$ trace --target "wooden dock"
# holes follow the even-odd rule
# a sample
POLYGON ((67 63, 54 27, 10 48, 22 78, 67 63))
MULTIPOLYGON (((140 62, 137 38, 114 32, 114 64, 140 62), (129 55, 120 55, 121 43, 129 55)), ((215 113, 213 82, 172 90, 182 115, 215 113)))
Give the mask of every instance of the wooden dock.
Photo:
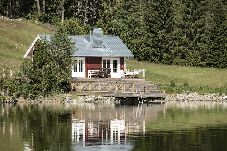
POLYGON ((76 79, 71 81, 71 90, 75 92, 79 95, 94 95, 99 96, 97 95, 108 97, 114 97, 118 99, 133 99, 150 101, 155 100, 162 100, 165 98, 166 94, 162 93, 159 89, 158 86, 149 82, 144 79, 125 79, 127 78, 122 79, 102 78, 89 78, 87 79, 76 79))

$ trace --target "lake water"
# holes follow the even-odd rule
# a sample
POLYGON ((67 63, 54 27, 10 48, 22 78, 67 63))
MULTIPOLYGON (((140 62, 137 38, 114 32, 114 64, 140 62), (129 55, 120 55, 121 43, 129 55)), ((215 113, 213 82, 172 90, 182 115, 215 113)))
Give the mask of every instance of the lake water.
POLYGON ((124 106, 106 105, 82 104, 74 106, 68 105, 43 106, 39 105, 13 105, 0 106, 0 151, 90 151, 94 151, 98 150, 105 151, 170 151, 227 151, 227 109, 226 105, 219 105, 212 103, 207 103, 203 104, 197 103, 188 103, 168 104, 162 105, 156 105, 124 106))

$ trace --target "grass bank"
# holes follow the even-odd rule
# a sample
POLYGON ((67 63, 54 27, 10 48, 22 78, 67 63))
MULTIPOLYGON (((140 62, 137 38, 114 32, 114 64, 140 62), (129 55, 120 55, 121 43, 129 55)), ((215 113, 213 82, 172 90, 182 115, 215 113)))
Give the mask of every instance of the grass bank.
POLYGON ((23 56, 29 46, 37 35, 37 34, 42 33, 47 33, 51 32, 51 29, 47 27, 33 21, 29 21, 22 19, 13 20, 11 19, 0 18, 0 69, 2 72, 2 69, 7 67, 8 68, 13 69, 19 67, 23 59, 23 56))
POLYGON ((226 93, 227 95, 227 69, 206 68, 196 67, 190 67, 171 65, 163 65, 150 63, 146 62, 142 62, 134 60, 128 60, 127 63, 127 68, 132 69, 146 69, 146 80, 147 80, 159 85, 161 89, 166 91, 170 93, 179 93, 185 91, 189 91, 203 93, 226 93))
MULTIPOLYGON (((126 67, 133 69, 139 68, 140 69, 146 69, 146 80, 152 81, 154 83, 160 85, 161 89, 171 93, 174 92, 191 91, 203 93, 227 93, 227 69, 202 68, 192 67, 171 66, 167 65, 163 65, 137 61, 133 60, 129 60, 126 67)), ((19 67, 23 59, 24 54, 36 36, 40 33, 50 33, 51 29, 47 27, 33 21, 21 20, 15 20, 0 18, 0 75, 3 68, 7 68, 12 69, 19 67)))

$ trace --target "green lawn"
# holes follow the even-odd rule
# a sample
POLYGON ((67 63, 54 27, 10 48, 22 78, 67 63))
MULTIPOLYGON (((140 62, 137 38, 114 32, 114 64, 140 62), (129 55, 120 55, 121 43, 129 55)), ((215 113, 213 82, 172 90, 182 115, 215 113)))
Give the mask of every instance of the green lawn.
POLYGON ((0 71, 4 68, 8 68, 13 69, 18 67, 21 63, 22 62, 24 53, 25 53, 29 46, 37 35, 37 34, 42 33, 49 33, 51 30, 45 26, 42 25, 38 23, 38 24, 33 21, 21 20, 13 20, 0 18, 0 71))
POLYGON ((132 69, 146 69, 146 80, 150 81, 156 84, 159 84, 163 90, 165 90, 168 92, 182 92, 182 90, 188 91, 194 91, 204 93, 227 93, 227 69, 204 68, 196 67, 188 67, 172 65, 164 65, 156 64, 145 62, 141 62, 134 60, 128 60, 127 63, 127 68, 132 69))
MULTIPOLYGON (((179 92, 183 90, 187 90, 201 92, 212 92, 227 93, 227 69, 202 68, 196 67, 187 67, 175 66, 163 65, 137 61, 133 60, 128 60, 127 67, 131 69, 146 69, 146 80, 151 81, 156 84, 159 84, 162 89, 168 92, 179 92)), ((39 25, 33 21, 21 20, 14 20, 4 19, 0 18, 0 74, 3 68, 15 69, 15 68, 19 67, 23 59, 23 56, 30 45, 36 36, 40 33, 50 33, 51 29, 39 23, 39 25)))

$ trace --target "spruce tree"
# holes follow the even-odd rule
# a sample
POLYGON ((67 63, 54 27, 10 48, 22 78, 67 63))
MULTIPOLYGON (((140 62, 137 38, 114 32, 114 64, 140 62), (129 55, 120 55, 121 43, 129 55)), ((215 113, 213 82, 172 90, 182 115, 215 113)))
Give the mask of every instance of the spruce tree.
POLYGON ((125 0, 121 0, 105 1, 103 0, 102 4, 102 8, 100 12, 101 17, 97 24, 99 26, 103 28, 107 34, 118 35, 126 44, 133 53, 135 58, 142 60, 143 58, 143 52, 145 47, 146 41, 146 34, 147 34, 144 22, 144 17, 145 11, 146 1, 142 0, 129 0, 131 1, 125 0))
POLYGON ((148 49, 147 46, 147 40, 148 34, 147 29, 145 23, 145 15, 147 12, 146 8, 147 2, 144 0, 133 0, 129 1, 126 1, 124 5, 124 12, 128 12, 125 15, 125 23, 127 26, 127 30, 123 31, 123 33, 121 33, 121 36, 129 47, 129 48, 133 53, 135 58, 136 58, 139 60, 144 60, 144 52, 148 49))
POLYGON ((172 54, 172 45, 174 26, 174 22, 173 5, 171 1, 172 0, 151 0, 147 5, 147 10, 145 16, 145 23, 149 34, 148 43, 150 49, 147 51, 145 56, 149 56, 150 57, 145 59, 147 60, 158 63, 162 63, 171 64, 173 55, 172 54))
POLYGON ((182 12, 181 21, 177 24, 177 28, 175 30, 175 36, 176 36, 174 48, 174 57, 175 55, 174 63, 177 64, 183 64, 192 66, 193 65, 199 65, 202 61, 201 57, 201 53, 206 53, 207 43, 205 39, 206 39, 205 28, 205 4, 206 4, 205 0, 182 0, 183 7, 182 12))
POLYGON ((218 67, 223 68, 227 67, 227 19, 225 15, 225 11, 224 4, 221 0, 208 0, 208 13, 207 13, 209 17, 207 19, 207 26, 210 32, 209 43, 209 47, 207 57, 207 65, 213 67, 218 67))

